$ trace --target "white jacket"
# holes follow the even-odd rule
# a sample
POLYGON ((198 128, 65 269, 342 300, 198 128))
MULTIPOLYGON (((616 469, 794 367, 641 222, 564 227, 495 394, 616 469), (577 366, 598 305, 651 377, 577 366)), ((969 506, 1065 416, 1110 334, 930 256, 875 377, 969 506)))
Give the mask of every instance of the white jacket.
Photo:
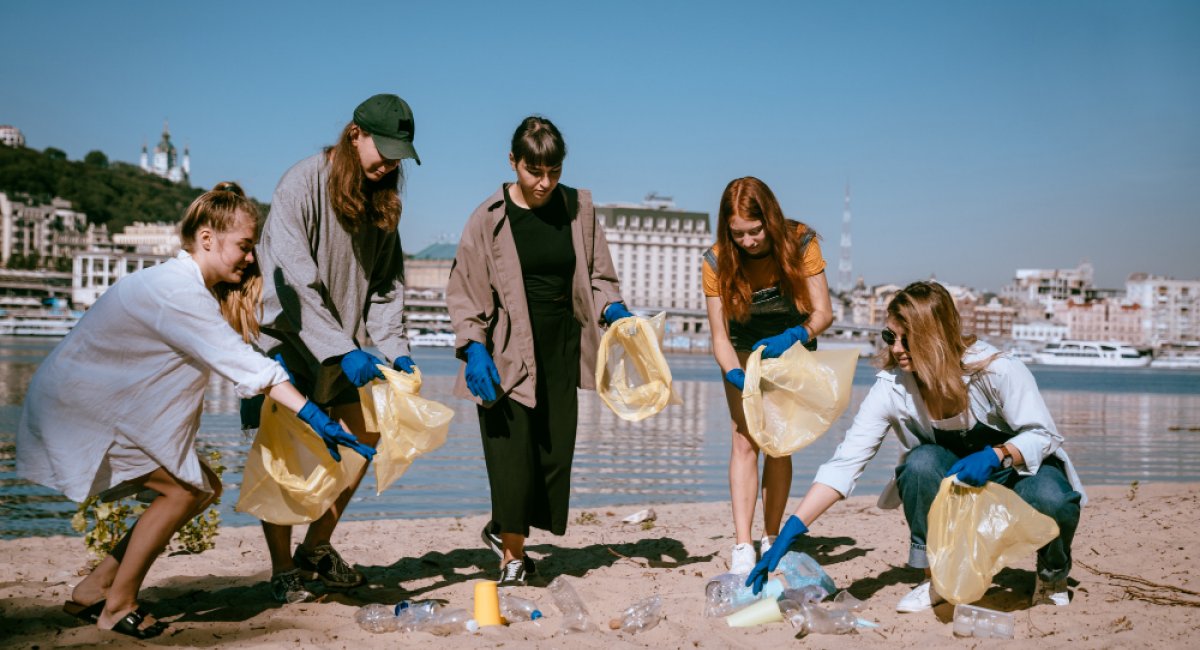
POLYGON ((177 478, 202 490, 211 491, 203 477, 194 445, 209 376, 214 371, 235 384, 238 396, 250 397, 288 379, 281 365, 255 351, 222 317, 215 296, 206 288, 199 267, 185 251, 176 258, 128 276, 109 289, 40 365, 27 390, 17 436, 17 472, 21 477, 63 492, 69 499, 80 501, 161 466, 177 478))
MULTIPOLYGON (((977 421, 1011 436, 1006 442, 1020 450, 1026 465, 1015 469, 1022 475, 1035 475, 1044 459, 1053 455, 1062 461, 1073 489, 1082 495, 1082 503, 1086 503, 1086 495, 1077 473, 1062 446, 1064 438, 1059 434, 1032 375, 1023 363, 1002 353, 975 377, 963 376, 968 386, 968 406, 977 421)), ((896 432, 901 448, 898 465, 903 463, 908 453, 918 445, 935 443, 932 419, 918 391, 912 372, 883 370, 876 375, 877 379, 861 406, 833 457, 819 468, 813 482, 829 486, 845 497, 849 496, 868 463, 876 454, 889 430, 896 432)), ((998 354, 997 348, 978 341, 963 356, 967 364, 998 354)), ((878 504, 880 508, 894 508, 900 505, 898 489, 893 478, 881 494, 878 504)))

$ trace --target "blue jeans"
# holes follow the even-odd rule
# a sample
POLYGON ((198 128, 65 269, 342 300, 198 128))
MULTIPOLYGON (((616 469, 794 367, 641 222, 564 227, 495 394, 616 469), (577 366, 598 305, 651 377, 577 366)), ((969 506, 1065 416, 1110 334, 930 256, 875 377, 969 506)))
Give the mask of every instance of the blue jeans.
MULTIPOLYGON (((1022 476, 1012 469, 1002 469, 993 473, 989 480, 1008 487, 1036 510, 1054 519, 1058 525, 1060 535, 1037 551, 1037 572, 1044 582, 1066 579, 1071 567, 1071 544, 1079 521, 1081 495, 1073 490, 1057 458, 1050 457, 1043 462, 1035 476, 1022 476)), ((944 476, 960 457, 944 447, 934 444, 925 444, 914 449, 896 470, 897 482, 910 532, 911 544, 908 565, 917 568, 929 568, 926 550, 929 511, 944 476)))

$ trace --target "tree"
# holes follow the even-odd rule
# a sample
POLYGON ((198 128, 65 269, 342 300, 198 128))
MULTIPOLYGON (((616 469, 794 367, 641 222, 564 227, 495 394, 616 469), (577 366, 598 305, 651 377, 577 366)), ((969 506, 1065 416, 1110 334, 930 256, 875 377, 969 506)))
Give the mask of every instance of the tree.
POLYGON ((48 147, 43 151, 48 159, 58 161, 67 161, 67 154, 62 150, 52 147, 48 147))
POLYGON ((109 161, 106 155, 101 150, 94 150, 87 153, 84 159, 84 163, 90 166, 102 168, 107 168, 109 165, 109 161))

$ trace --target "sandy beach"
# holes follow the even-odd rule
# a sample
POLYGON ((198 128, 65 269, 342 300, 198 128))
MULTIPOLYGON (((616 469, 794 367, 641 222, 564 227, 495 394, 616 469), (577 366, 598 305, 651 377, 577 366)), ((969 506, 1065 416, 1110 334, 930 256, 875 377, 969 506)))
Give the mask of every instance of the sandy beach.
POLYGON ((873 496, 854 497, 837 506, 819 521, 802 549, 818 560, 838 585, 867 603, 863 616, 881 627, 844 636, 812 635, 798 641, 787 622, 742 629, 702 615, 706 578, 726 571, 732 535, 729 505, 720 503, 653 506, 658 518, 651 524, 622 524, 621 519, 639 508, 573 510, 568 534, 560 538, 535 533, 527 549, 538 561, 539 579, 514 593, 538 601, 547 618, 445 637, 415 632, 374 635, 359 628, 352 617, 366 603, 435 598, 471 611, 475 580, 496 578, 495 558, 477 539, 485 517, 354 522, 342 526, 333 540, 344 556, 364 570, 370 583, 351 591, 322 593, 317 602, 279 606, 269 599, 267 555, 257 527, 222 528, 216 549, 197 555, 166 555, 154 565, 142 593, 142 603, 172 626, 161 638, 141 642, 84 624, 60 611, 86 560, 81 538, 26 538, 0 541, 0 616, 0 646, 29 648, 109 646, 365 648, 417 644, 430 648, 534 647, 567 648, 673 647, 677 648, 772 647, 801 644, 819 648, 880 647, 954 648, 1005 643, 1028 647, 1195 647, 1189 639, 1200 626, 1200 520, 1200 482, 1092 488, 1075 541, 1070 607, 1028 606, 1034 558, 1001 572, 979 605, 1015 614, 1016 641, 956 639, 951 632, 951 604, 918 614, 896 614, 894 604, 920 579, 920 573, 903 566, 907 544, 902 512, 877 510, 873 496), (563 635, 561 618, 544 586, 552 577, 566 574, 599 625, 592 632, 563 635), (608 629, 608 622, 632 602, 656 594, 662 597, 665 618, 656 628, 634 635, 608 629))

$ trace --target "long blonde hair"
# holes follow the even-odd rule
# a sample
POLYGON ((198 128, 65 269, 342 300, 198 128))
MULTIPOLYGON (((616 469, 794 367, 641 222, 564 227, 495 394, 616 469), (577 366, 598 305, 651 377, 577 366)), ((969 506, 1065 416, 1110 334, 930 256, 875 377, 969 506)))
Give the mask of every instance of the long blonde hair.
POLYGON ((354 140, 355 133, 360 133, 362 137, 372 137, 369 133, 351 122, 344 127, 337 143, 325 149, 331 165, 327 188, 333 210, 339 219, 348 230, 355 232, 367 223, 385 231, 393 231, 397 228, 402 210, 399 191, 403 177, 400 165, 377 181, 371 181, 365 174, 354 140))
MULTIPOLYGON (((228 232, 242 223, 241 219, 251 219, 257 228, 259 213, 254 202, 247 198, 241 187, 233 182, 220 182, 213 189, 196 198, 187 209, 180 225, 181 244, 186 251, 194 252, 196 234, 203 227, 208 227, 218 233, 228 232)), ((241 281, 237 284, 222 282, 215 285, 211 290, 216 297, 223 317, 249 343, 260 334, 260 321, 262 313, 262 274, 255 254, 254 261, 244 269, 241 281)))
MULTIPOLYGON (((909 355, 918 383, 940 399, 950 413, 959 413, 967 408, 967 386, 961 378, 965 375, 974 375, 986 368, 994 357, 968 364, 963 361, 965 351, 978 340, 974 335, 963 335, 960 316, 948 291, 940 284, 930 281, 919 281, 910 284, 894 295, 887 308, 888 316, 904 328, 909 355)), ((881 352, 880 359, 882 367, 891 371, 898 366, 890 346, 881 352)))

